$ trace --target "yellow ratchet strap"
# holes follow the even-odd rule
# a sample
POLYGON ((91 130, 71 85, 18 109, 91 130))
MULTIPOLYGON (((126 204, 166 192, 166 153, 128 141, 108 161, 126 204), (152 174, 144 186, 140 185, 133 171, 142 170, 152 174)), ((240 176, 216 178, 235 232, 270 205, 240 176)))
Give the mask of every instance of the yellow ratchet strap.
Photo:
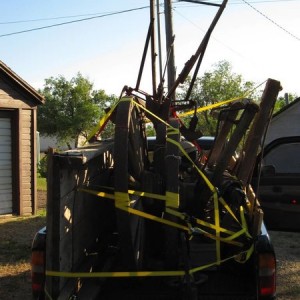
MULTIPOLYGON (((214 240, 219 240, 222 242, 230 244, 241 247, 243 247, 243 243, 239 242, 233 240, 239 236, 243 233, 244 233, 244 229, 236 233, 221 227, 220 226, 220 231, 229 235, 228 237, 220 237, 218 238, 210 233, 198 227, 196 228, 205 236, 214 240)), ((186 216, 182 213, 177 211, 175 211, 169 208, 166 208, 166 212, 177 217, 178 217, 183 220, 187 223, 192 233, 193 226, 186 220, 186 216)), ((213 224, 211 224, 195 218, 196 223, 214 229, 217 227, 213 224), (204 225, 202 224, 207 223, 204 225)))
MULTIPOLYGON (((208 110, 219 107, 220 106, 233 102, 241 100, 246 98, 246 95, 239 97, 237 97, 233 98, 219 102, 209 105, 202 107, 197 108, 196 113, 208 110)), ((179 117, 184 117, 189 115, 193 115, 195 113, 194 108, 193 110, 183 113, 179 114, 179 117)))
POLYGON ((179 194, 177 193, 166 191, 166 207, 178 208, 179 206, 179 194))
POLYGON ((189 232, 189 230, 188 226, 185 226, 153 215, 129 207, 129 203, 128 200, 130 200, 127 193, 117 192, 116 191, 114 195, 107 193, 94 191, 87 189, 78 189, 78 191, 86 192, 102 198, 106 198, 111 199, 116 201, 115 206, 120 209, 132 214, 148 219, 154 221, 170 226, 174 227, 181 230, 189 232))
MULTIPOLYGON (((119 272, 69 272, 57 271, 45 270, 46 276, 58 277, 73 278, 97 278, 128 277, 162 277, 166 276, 170 277, 175 276, 186 276, 186 270, 162 271, 137 271, 133 272, 129 271, 119 272)), ((189 274, 192 274, 210 267, 217 265, 217 262, 213 262, 205 265, 193 268, 189 270, 189 274)), ((221 260, 219 261, 222 263, 237 257, 237 255, 234 255, 221 260)), ((51 298, 49 294, 48 298, 51 298)))
POLYGON ((94 128, 91 132, 88 137, 84 143, 84 144, 94 136, 99 130, 107 121, 110 117, 113 112, 117 106, 119 104, 120 100, 116 102, 105 115, 101 118, 99 122, 94 128))

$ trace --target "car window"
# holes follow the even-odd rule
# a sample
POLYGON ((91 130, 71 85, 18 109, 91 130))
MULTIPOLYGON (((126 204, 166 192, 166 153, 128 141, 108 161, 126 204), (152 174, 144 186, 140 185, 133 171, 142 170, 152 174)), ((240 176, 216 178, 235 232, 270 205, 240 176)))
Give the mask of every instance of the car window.
POLYGON ((274 166, 276 174, 281 173, 290 173, 288 174, 296 173, 300 173, 300 143, 291 143, 287 144, 283 144, 279 145, 266 154, 263 160, 263 166, 274 166))

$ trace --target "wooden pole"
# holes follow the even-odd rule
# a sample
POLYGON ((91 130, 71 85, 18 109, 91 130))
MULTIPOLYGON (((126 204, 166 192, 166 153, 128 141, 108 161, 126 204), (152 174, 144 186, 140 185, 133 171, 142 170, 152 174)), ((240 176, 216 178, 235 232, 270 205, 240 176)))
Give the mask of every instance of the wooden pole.
POLYGON ((268 79, 262 96, 259 113, 256 116, 252 127, 247 138, 245 146, 245 153, 243 161, 239 166, 237 173, 237 177, 246 184, 250 183, 257 155, 258 150, 266 130, 273 111, 274 106, 279 92, 281 90, 281 86, 280 82, 272 79, 268 79))
MULTIPOLYGON (((169 90, 174 86, 175 80, 175 58, 173 40, 173 23, 172 8, 172 4, 171 0, 165 0, 164 4, 165 10, 165 21, 166 41, 166 46, 167 52, 168 52, 170 48, 170 55, 168 64, 167 68, 168 76, 168 90, 169 90)), ((174 90, 172 95, 171 96, 171 101, 174 100, 175 96, 175 90, 174 90)))
MULTIPOLYGON (((151 33, 151 53, 152 71, 152 81, 153 97, 156 98, 156 90, 157 86, 156 79, 156 46, 155 41, 156 35, 155 37, 155 32, 154 27, 151 33)), ((155 25, 154 26, 155 14, 155 0, 150 0, 150 14, 151 22, 153 22, 153 28, 155 25)))

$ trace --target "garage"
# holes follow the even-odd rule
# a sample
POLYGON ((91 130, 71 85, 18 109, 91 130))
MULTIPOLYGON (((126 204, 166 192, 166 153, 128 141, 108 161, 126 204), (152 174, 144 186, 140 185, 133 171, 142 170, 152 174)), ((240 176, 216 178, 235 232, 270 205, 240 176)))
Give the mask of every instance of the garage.
POLYGON ((37 205, 36 179, 37 165, 36 122, 37 106, 44 103, 43 97, 26 82, 0 60, 0 215, 14 214, 15 215, 28 215, 35 214, 37 205))

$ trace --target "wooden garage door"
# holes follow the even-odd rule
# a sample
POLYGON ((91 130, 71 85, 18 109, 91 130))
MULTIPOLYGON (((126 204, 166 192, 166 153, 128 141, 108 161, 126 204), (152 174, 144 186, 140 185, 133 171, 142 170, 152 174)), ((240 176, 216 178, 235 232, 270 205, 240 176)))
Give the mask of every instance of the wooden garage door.
POLYGON ((12 151, 11 130, 11 118, 4 118, 0 117, 0 215, 12 213, 12 151))

